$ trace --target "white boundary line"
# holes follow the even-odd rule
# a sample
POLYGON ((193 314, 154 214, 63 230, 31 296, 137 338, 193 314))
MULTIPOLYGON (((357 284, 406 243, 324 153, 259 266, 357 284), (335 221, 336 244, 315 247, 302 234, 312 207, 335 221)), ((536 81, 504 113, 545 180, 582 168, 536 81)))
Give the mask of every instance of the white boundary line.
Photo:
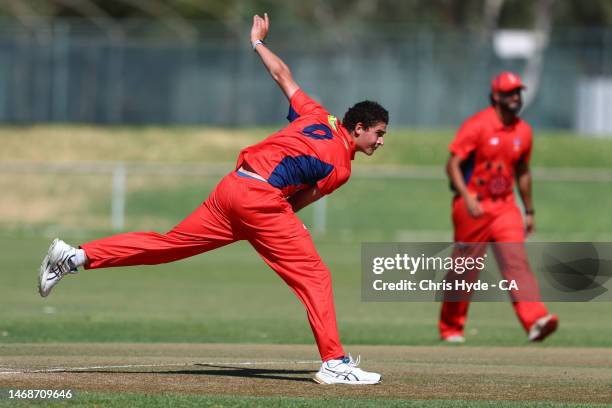
POLYGON ((187 367, 205 365, 249 366, 266 365, 301 364, 320 364, 320 360, 305 360, 301 361, 264 361, 260 362, 252 361, 239 362, 223 361, 210 361, 183 363, 151 364, 114 365, 108 365, 81 367, 58 367, 38 369, 16 369, 5 367, 0 367, 0 370, 11 370, 9 371, 0 371, 0 375, 21 374, 43 373, 66 372, 78 372, 92 370, 130 368, 172 367, 187 367))

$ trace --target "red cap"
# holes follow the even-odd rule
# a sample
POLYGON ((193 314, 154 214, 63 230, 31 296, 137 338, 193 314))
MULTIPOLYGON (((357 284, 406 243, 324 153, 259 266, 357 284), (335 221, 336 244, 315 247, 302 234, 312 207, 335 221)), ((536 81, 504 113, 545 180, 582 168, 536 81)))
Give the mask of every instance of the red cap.
POLYGON ((493 92, 509 92, 518 88, 524 89, 525 87, 519 75, 508 71, 504 71, 499 74, 493 79, 491 84, 491 88, 493 92))

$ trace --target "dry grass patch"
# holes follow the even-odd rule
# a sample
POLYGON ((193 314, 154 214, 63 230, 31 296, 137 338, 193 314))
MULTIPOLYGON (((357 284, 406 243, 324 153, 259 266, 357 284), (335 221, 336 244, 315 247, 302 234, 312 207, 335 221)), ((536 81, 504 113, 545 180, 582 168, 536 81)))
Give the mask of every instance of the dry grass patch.
POLYGON ((0 189, 3 193, 0 199, 0 224, 11 226, 38 224, 57 225, 65 227, 108 227, 110 208, 110 177, 97 175, 77 176, 58 174, 0 174, 0 189), (108 202, 109 209, 107 214, 98 215, 88 213, 93 205, 102 202, 108 202))
POLYGON ((211 128, 172 128, 150 127, 136 128, 114 127, 66 126, 34 126, 30 127, 19 127, 1 128, 0 133, 3 143, 3 148, 0 152, 0 161, 51 161, 55 162, 84 161, 118 161, 173 162, 234 161, 240 149, 263 139, 269 134, 265 131, 211 128))

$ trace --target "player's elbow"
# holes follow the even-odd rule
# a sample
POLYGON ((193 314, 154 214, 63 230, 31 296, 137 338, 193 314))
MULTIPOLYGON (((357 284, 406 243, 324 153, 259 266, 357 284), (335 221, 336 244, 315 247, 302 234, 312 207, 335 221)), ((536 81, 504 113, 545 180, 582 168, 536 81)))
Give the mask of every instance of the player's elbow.
POLYGON ((451 178, 452 178, 454 173, 461 170, 460 169, 460 159, 455 155, 451 155, 447 161, 446 168, 446 172, 450 179, 451 178))
POLYGON ((272 77, 277 83, 281 84, 286 83, 292 80, 292 75, 290 69, 284 63, 280 63, 277 67, 270 71, 272 77))
POLYGON ((528 180, 531 178, 531 174, 530 169, 528 165, 523 163, 519 163, 519 164, 516 168, 516 174, 518 179, 524 179, 528 180))
POLYGON ((517 181, 519 188, 523 187, 528 188, 530 188, 531 182, 531 176, 529 172, 527 172, 522 174, 517 177, 517 181))

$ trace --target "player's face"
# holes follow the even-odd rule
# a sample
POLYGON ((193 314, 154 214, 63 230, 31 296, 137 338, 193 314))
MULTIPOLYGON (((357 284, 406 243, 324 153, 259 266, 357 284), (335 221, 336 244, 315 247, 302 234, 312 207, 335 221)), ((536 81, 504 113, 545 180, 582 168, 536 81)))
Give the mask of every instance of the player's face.
POLYGON ((358 123, 355 128, 355 141, 357 150, 362 152, 369 156, 373 154, 375 150, 384 144, 383 138, 386 132, 387 124, 383 122, 378 122, 378 123, 368 128, 363 127, 362 123, 358 123))
POLYGON ((499 92, 496 94, 497 102, 501 108, 515 115, 519 113, 523 105, 522 100, 521 87, 516 89, 508 92, 499 92))

